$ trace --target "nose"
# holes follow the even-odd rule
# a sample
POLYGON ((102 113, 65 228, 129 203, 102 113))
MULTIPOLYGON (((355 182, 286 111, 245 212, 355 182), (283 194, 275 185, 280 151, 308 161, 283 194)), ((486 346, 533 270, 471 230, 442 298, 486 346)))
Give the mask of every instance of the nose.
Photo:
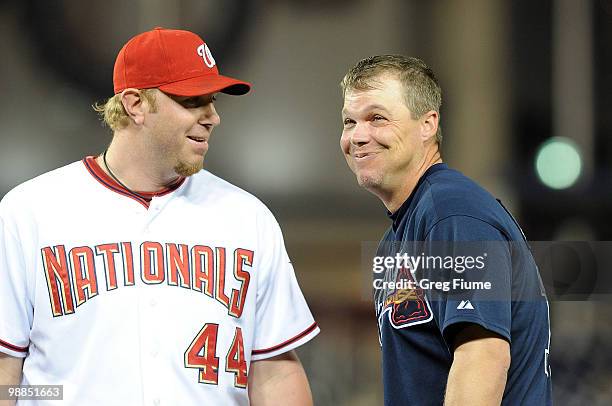
POLYGON ((370 136, 367 125, 366 123, 356 123, 354 127, 349 136, 349 141, 352 145, 357 146, 361 146, 367 144, 370 140, 370 136))
POLYGON ((199 123, 203 125, 211 125, 214 127, 220 125, 220 117, 216 110, 212 101, 211 102, 202 107, 202 113, 200 116, 199 123))

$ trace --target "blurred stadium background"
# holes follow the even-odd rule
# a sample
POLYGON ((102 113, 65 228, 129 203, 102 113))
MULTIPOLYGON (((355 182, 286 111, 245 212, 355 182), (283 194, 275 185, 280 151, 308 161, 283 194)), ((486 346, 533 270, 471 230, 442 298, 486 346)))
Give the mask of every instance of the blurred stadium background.
MULTIPOLYGON (((102 153, 111 135, 99 122, 90 105, 112 95, 112 65, 120 46, 134 34, 157 26, 191 29, 208 42, 223 73, 254 82, 254 90, 246 97, 221 96, 217 104, 223 124, 215 130, 206 168, 260 197, 278 216, 301 284, 323 332, 300 351, 318 405, 382 405, 379 350, 372 304, 361 296, 360 242, 377 240, 388 225, 384 208, 375 197, 358 188, 339 151, 341 97, 338 84, 345 71, 360 58, 379 53, 402 53, 421 57, 436 71, 443 88, 444 159, 500 197, 515 214, 530 240, 612 240, 612 25, 612 0, 435 0, 133 0, 82 1, 78 0, 0 0, 1 97, 0 102, 0 196, 22 181, 86 156, 102 153)), ((556 405, 611 405, 612 401, 612 305, 606 301, 556 301, 551 303, 553 380, 556 405)))

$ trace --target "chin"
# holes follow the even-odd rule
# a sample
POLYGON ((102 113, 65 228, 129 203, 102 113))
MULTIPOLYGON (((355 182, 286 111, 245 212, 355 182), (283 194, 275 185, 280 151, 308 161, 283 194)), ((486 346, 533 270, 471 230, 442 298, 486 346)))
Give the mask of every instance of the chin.
POLYGON ((174 167, 175 172, 180 176, 187 177, 193 175, 203 169, 203 160, 194 163, 180 162, 174 167))
POLYGON ((373 189, 378 189, 382 183, 382 177, 376 174, 368 173, 357 173, 357 181, 360 186, 368 190, 373 189))

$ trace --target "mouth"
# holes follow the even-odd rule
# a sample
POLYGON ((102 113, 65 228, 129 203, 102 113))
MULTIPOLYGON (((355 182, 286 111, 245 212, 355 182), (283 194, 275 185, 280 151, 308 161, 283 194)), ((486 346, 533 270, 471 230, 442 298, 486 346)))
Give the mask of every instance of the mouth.
POLYGON ((377 152, 354 152, 353 154, 353 158, 357 161, 361 161, 373 157, 379 153, 377 152))
POLYGON ((207 142, 207 139, 205 137, 191 136, 187 136, 187 138, 195 142, 200 143, 207 142))
POLYGON ((209 145, 208 142, 208 137, 202 136, 195 136, 187 136, 188 140, 187 142, 190 146, 190 147, 196 154, 200 155, 204 155, 208 150, 209 145))

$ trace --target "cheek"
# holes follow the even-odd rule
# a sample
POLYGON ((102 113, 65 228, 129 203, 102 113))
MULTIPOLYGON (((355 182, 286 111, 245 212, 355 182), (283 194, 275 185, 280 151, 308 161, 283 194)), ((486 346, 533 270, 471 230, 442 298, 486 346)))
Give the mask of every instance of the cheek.
POLYGON ((198 119, 195 115, 190 112, 186 111, 183 111, 181 115, 176 118, 178 118, 177 123, 177 127, 179 127, 182 129, 189 129, 193 127, 197 124, 198 120, 198 119))
POLYGON ((350 137, 347 132, 343 132, 341 137, 340 140, 340 146, 342 151, 346 154, 348 154, 350 149, 350 137))
POLYGON ((370 133, 371 138, 373 142, 379 146, 384 147, 388 147, 394 144, 395 135, 391 129, 386 127, 380 127, 382 128, 374 127, 370 133))

